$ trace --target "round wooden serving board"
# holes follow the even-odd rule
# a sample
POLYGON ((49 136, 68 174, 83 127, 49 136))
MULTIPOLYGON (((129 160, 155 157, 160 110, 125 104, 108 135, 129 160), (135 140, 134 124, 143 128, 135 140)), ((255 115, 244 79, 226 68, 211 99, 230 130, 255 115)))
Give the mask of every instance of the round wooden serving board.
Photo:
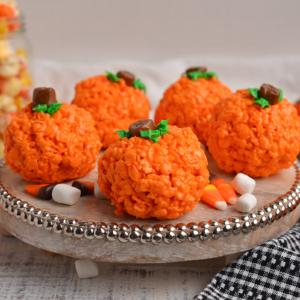
MULTIPOLYGON (((151 243, 131 242, 122 243, 118 239, 111 241, 105 238, 100 239, 96 238, 88 239, 84 237, 78 238, 73 235, 68 237, 63 234, 57 234, 51 230, 47 231, 42 227, 37 227, 24 222, 7 211, 7 207, 2 201, 2 209, 0 209, 0 223, 2 227, 19 239, 36 247, 57 253, 81 259, 86 259, 106 262, 139 263, 164 263, 207 259, 231 254, 244 251, 252 248, 287 231, 299 219, 300 209, 298 194, 299 174, 299 166, 297 161, 290 169, 281 171, 270 177, 256 179, 256 187, 253 194, 257 197, 258 202, 252 213, 256 213, 260 209, 257 216, 250 214, 250 219, 244 218, 236 211, 234 206, 228 206, 227 211, 219 211, 201 202, 192 211, 177 219, 161 221, 155 219, 143 220, 128 215, 118 216, 114 214, 115 207, 110 205, 110 200, 98 200, 92 196, 83 197, 73 206, 66 206, 52 201, 43 201, 26 193, 24 187, 30 183, 23 180, 21 176, 13 173, 5 164, 0 171, 0 176, 3 188, 13 197, 27 202, 31 206, 61 217, 87 221, 96 223, 101 222, 108 224, 112 222, 119 224, 124 223, 129 226, 135 224, 140 226, 145 225, 153 226, 159 224, 163 225, 183 223, 187 224, 193 222, 198 223, 202 221, 229 219, 231 228, 236 224, 231 217, 238 217, 242 226, 246 220, 249 226, 244 231, 242 227, 228 236, 223 235, 216 239, 212 237, 205 241, 200 239, 192 242, 187 239, 182 242, 165 243, 164 241, 158 244, 151 243), (281 208, 291 203, 287 210, 282 209, 282 213, 276 215, 276 206, 269 206, 272 202, 280 200, 281 208), (258 220, 257 228, 253 225, 252 220, 258 220), (262 217, 266 217, 266 222, 263 222, 262 217)), ((219 169, 217 165, 208 153, 206 153, 209 161, 209 171, 221 177, 230 183, 234 176, 219 169)), ((94 182, 97 177, 97 169, 81 179, 94 182)), ((210 231, 219 225, 209 227, 210 231)), ((220 229, 225 225, 219 224, 220 229)), ((204 229, 199 227, 199 232, 204 229)), ((189 234, 188 227, 186 231, 189 234)))

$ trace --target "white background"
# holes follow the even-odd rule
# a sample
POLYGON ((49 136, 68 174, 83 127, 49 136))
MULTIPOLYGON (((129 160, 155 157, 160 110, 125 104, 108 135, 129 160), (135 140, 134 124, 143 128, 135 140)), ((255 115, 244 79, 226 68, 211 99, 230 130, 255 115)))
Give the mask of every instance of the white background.
POLYGON ((233 90, 251 87, 259 87, 263 83, 269 83, 284 90, 284 95, 293 103, 300 97, 300 0, 294 0, 128 0, 18 0, 26 19, 27 35, 31 42, 35 60, 35 86, 50 86, 55 87, 60 102, 70 102, 74 97, 74 88, 76 83, 94 75, 103 74, 105 70, 116 72, 121 69, 131 71, 147 85, 147 93, 152 105, 152 116, 167 87, 178 79, 181 73, 188 67, 196 65, 206 65, 209 70, 216 72, 221 80, 233 90))
POLYGON ((34 49, 35 57, 59 60, 66 62, 100 62, 110 60, 123 59, 147 61, 154 61, 176 57, 197 56, 262 56, 300 54, 300 0, 292 0, 170 0, 17 0, 25 15, 28 33, 34 49))

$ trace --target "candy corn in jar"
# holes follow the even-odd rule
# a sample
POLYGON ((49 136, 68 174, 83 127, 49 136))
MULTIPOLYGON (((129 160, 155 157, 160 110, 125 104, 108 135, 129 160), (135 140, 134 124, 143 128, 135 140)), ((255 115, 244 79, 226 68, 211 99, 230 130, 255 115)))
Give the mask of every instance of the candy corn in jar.
POLYGON ((3 134, 5 129, 17 114, 19 110, 26 106, 31 100, 30 95, 30 89, 32 85, 32 79, 29 70, 29 63, 28 59, 29 49, 29 44, 24 35, 25 30, 23 17, 15 1, 13 0, 0 0, 0 158, 3 158, 3 134))

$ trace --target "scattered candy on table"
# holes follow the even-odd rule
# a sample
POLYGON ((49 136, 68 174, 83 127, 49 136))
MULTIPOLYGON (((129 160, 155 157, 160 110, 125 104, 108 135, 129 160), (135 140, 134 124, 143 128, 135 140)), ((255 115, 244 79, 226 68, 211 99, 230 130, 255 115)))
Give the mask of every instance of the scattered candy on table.
POLYGON ((157 124, 162 120, 169 118, 169 125, 175 125, 181 128, 190 127, 196 135, 201 143, 205 143, 203 136, 203 132, 207 125, 212 113, 214 105, 220 101, 223 98, 231 94, 231 90, 220 81, 214 72, 207 72, 206 67, 195 67, 187 70, 178 81, 171 85, 165 92, 162 100, 156 110, 155 117, 155 123, 157 124))
POLYGON ((242 173, 240 173, 236 175, 231 183, 231 185, 235 191, 241 195, 245 194, 246 193, 250 193, 250 194, 254 191, 256 184, 255 180, 252 178, 242 173))
POLYGON ((85 80, 77 84, 75 88, 75 97, 72 103, 90 112, 96 123, 96 128, 101 142, 104 148, 118 141, 119 137, 115 131, 124 129, 128 130, 129 125, 138 120, 148 118, 150 108, 150 103, 148 98, 145 93, 146 89, 145 85, 139 79, 135 79, 134 75, 126 71, 121 71, 116 74, 107 72, 107 75, 96 76, 85 80))
POLYGON ((98 164, 98 183, 101 190, 116 208, 115 214, 120 215, 127 213, 136 217, 145 219, 154 217, 160 220, 169 219, 174 219, 193 209, 199 201, 208 182, 209 174, 207 168, 207 159, 196 136, 190 128, 179 128, 175 126, 168 126, 167 120, 163 121, 152 130, 153 124, 147 119, 131 125, 129 130, 118 131, 121 138, 109 147, 100 158, 98 164))
POLYGON ((53 183, 52 185, 46 184, 42 184, 40 185, 27 185, 26 188, 25 188, 27 192, 33 195, 38 197, 43 200, 51 200, 52 198, 52 192, 55 186, 53 183))
POLYGON ((78 189, 69 185, 65 184, 59 184, 55 186, 52 192, 52 197, 54 201, 62 204, 69 205, 73 205, 77 203, 81 195, 81 191, 78 189))
POLYGON ((201 200, 212 206, 219 210, 226 210, 227 208, 227 204, 217 189, 214 185, 208 184, 204 189, 204 191, 201 197, 201 200))
POLYGON ((93 195, 94 193, 94 187, 95 183, 94 182, 82 181, 75 181, 72 183, 72 187, 74 187, 80 190, 81 192, 81 197, 88 195, 93 195))
POLYGON ((99 180, 97 179, 96 179, 94 187, 94 194, 97 199, 103 200, 107 199, 105 195, 100 189, 97 181, 99 180))
POLYGON ((227 203, 232 205, 236 203, 237 198, 236 194, 234 190, 230 184, 221 178, 211 173, 210 172, 210 177, 209 179, 211 184, 215 186, 223 198, 227 203))
POLYGON ((99 272, 97 264, 95 261, 83 260, 77 260, 75 263, 76 270, 78 275, 78 277, 83 279, 86 278, 90 278, 97 277, 99 274, 99 272))
POLYGON ((278 172, 283 169, 287 169, 292 166, 295 161, 300 150, 300 121, 295 108, 283 95, 282 91, 264 83, 260 89, 254 88, 239 90, 225 98, 215 105, 212 114, 212 116, 204 133, 209 151, 219 167, 227 172, 243 173, 252 177, 267 177, 278 172))
POLYGON ((249 193, 246 193, 239 197, 235 204, 235 209, 236 207, 237 211, 244 213, 250 212, 256 205, 257 204, 257 200, 255 196, 249 193))

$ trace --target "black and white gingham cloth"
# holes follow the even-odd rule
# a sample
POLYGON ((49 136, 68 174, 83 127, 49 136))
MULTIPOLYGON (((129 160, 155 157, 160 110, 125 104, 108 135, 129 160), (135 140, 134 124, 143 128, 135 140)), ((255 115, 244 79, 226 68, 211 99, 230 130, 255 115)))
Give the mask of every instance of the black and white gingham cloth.
POLYGON ((269 241, 264 244, 249 251, 244 254, 238 259, 226 267, 212 279, 209 285, 199 295, 194 297, 194 300, 237 300, 246 299, 277 300, 300 299, 300 223, 298 222, 295 226, 286 233, 278 238, 269 241))

